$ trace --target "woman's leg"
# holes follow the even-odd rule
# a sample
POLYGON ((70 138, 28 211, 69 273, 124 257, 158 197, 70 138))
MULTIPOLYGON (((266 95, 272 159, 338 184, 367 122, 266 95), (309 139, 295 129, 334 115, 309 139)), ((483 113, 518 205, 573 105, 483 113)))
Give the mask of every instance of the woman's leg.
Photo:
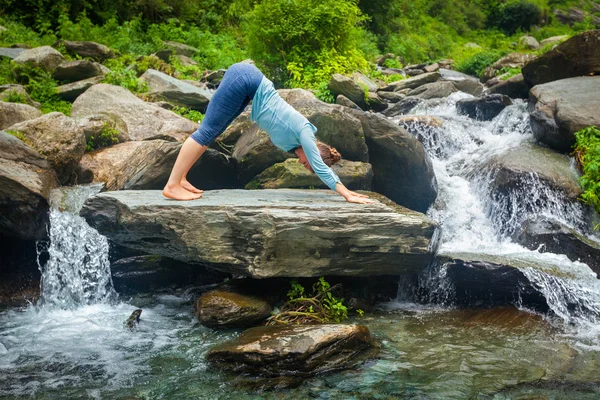
POLYGON ((227 127, 244 109, 250 101, 259 85, 263 75, 256 67, 239 63, 231 66, 226 72, 220 85, 210 101, 204 118, 199 128, 183 144, 163 193, 167 197, 180 200, 190 200, 202 197, 202 192, 194 187, 187 181, 186 176, 193 165, 206 150, 212 141, 222 133, 227 127))

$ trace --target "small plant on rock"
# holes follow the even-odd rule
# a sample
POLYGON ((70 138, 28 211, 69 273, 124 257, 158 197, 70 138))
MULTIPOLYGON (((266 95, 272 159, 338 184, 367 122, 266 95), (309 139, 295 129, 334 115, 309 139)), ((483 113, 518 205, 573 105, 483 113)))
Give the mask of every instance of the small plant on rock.
POLYGON ((305 324, 326 323, 332 322, 339 323, 348 318, 347 308, 343 303, 343 299, 335 297, 334 292, 340 285, 332 286, 322 277, 312 286, 312 292, 309 296, 302 285, 296 280, 291 280, 291 289, 287 292, 288 300, 282 307, 280 312, 270 317, 267 321, 267 325, 305 324))
POLYGON ((174 107, 172 111, 185 118, 197 123, 201 122, 203 120, 204 116, 201 112, 183 107, 174 107))
POLYGON ((12 90, 9 89, 0 95, 1 99, 6 102, 15 103, 21 103, 26 104, 27 102, 27 97, 22 93, 12 90))
MULTIPOLYGON (((580 180, 584 192, 582 193, 581 198, 584 202, 594 207, 597 212, 600 212, 600 129, 594 126, 590 126, 575 133, 576 143, 573 155, 574 155, 583 174, 580 180)), ((600 224, 594 228, 600 228, 600 224)))
POLYGON ((100 148, 107 147, 119 143, 120 132, 116 129, 105 122, 102 128, 96 133, 89 138, 86 147, 86 151, 92 151, 100 148))

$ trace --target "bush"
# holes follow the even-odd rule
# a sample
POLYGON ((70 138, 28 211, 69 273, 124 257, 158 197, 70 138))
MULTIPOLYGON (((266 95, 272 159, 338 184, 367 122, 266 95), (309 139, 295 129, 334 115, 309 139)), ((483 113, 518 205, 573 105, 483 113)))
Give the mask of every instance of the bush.
POLYGON ((292 82, 289 86, 314 86, 328 79, 335 72, 344 73, 366 66, 364 54, 358 49, 358 44, 363 35, 359 26, 364 20, 355 0, 262 0, 247 17, 244 27, 247 36, 250 55, 261 69, 278 85, 284 85, 291 78, 292 82))
POLYGON ((455 68, 459 71, 468 74, 479 77, 483 74, 484 70, 509 52, 506 50, 481 50, 469 57, 455 64, 455 68))
MULTIPOLYGON (((594 207, 597 212, 600 212, 600 131, 597 127, 591 126, 575 133, 576 143, 574 153, 582 172, 582 176, 580 182, 584 191, 581 198, 584 202, 594 207)), ((600 223, 596 228, 597 230, 600 226, 600 223)))
POLYGON ((88 139, 86 151, 92 151, 100 148, 107 147, 119 143, 120 132, 116 129, 105 122, 102 128, 88 139))
POLYGON ((488 26, 492 27, 496 27, 511 35, 518 31, 529 31, 532 26, 538 24, 542 21, 542 12, 538 6, 525 0, 519 0, 517 1, 511 1, 500 5, 495 8, 488 17, 488 26))
POLYGON ((61 112, 68 116, 70 112, 72 104, 61 99, 56 92, 57 82, 52 78, 52 74, 33 65, 14 64, 12 68, 16 82, 24 85, 31 98, 41 104, 40 110, 44 113, 55 112, 61 112))
POLYGON ((108 84, 117 85, 127 89, 134 93, 143 93, 149 90, 145 81, 138 79, 137 74, 135 69, 127 65, 127 57, 123 58, 108 60, 106 64, 112 70, 105 77, 102 82, 108 84))

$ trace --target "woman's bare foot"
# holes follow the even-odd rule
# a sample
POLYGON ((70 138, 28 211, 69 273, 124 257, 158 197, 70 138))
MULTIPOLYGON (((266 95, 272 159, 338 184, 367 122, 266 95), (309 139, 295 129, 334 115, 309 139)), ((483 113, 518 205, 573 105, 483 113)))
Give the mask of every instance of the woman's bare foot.
POLYGON ((202 194, 205 191, 195 188, 190 182, 185 179, 182 179, 180 183, 183 188, 188 191, 192 193, 202 194))
POLYGON ((198 199, 202 197, 202 193, 193 193, 185 189, 180 185, 171 185, 167 184, 163 190, 162 193, 165 197, 177 200, 193 200, 198 199))

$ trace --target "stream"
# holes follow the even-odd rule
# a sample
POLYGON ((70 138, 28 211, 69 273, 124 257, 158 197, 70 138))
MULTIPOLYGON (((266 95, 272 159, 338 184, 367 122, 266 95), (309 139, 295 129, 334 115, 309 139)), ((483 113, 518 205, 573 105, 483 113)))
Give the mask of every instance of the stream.
POLYGON ((584 224, 586 210, 580 205, 567 202, 532 175, 522 196, 498 200, 490 189, 494 174, 484 167, 491 158, 533 141, 526 105, 518 101, 490 122, 478 122, 457 114, 454 105, 468 94, 456 93, 445 99, 429 100, 411 112, 415 115, 437 117, 444 121, 442 135, 425 128, 418 135, 432 159, 439 186, 438 200, 427 213, 443 227, 439 254, 470 253, 514 260, 530 265, 522 271, 545 296, 551 311, 541 316, 521 305, 489 309, 458 309, 452 306, 452 283, 446 279, 444 268, 432 266, 421 276, 421 282, 446 300, 423 305, 399 284, 398 298, 359 318, 348 321, 365 324, 382 347, 378 356, 355 369, 307 379, 300 387, 283 391, 257 392, 247 388, 235 377, 210 369, 203 357, 210 346, 238 336, 238 330, 219 331, 201 327, 193 313, 194 295, 185 288, 130 296, 116 293, 111 279, 108 242, 77 215, 85 199, 101 190, 99 186, 64 188, 53 197, 49 243, 38 243, 39 254, 47 253, 48 261, 39 266, 42 273, 41 299, 34 305, 0 311, 0 399, 282 399, 286 398, 309 399, 600 399, 600 281, 585 263, 569 260, 565 255, 529 250, 512 241, 513 235, 528 218, 551 217, 600 243, 600 238, 584 224), (143 308, 140 325, 133 331, 124 328, 124 322, 135 308, 143 308))

